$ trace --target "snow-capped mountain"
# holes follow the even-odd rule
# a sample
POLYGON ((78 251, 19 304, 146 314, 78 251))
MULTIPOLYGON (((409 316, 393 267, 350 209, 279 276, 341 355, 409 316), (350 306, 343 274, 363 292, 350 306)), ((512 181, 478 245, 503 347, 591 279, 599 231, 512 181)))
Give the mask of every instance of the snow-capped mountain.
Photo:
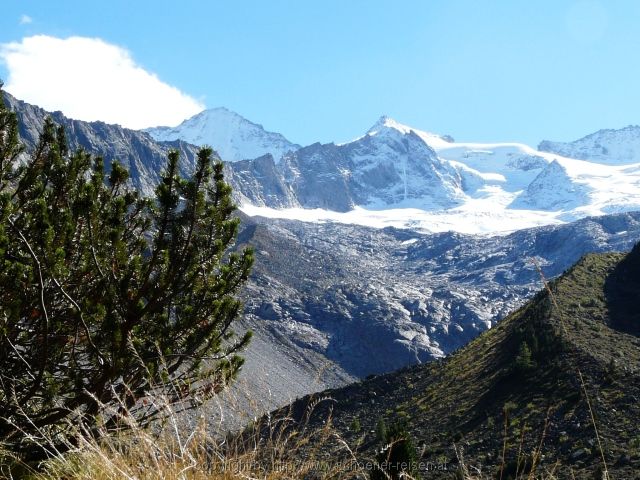
POLYGON ((481 143, 455 142, 452 138, 413 128, 383 115, 364 135, 345 143, 315 144, 305 147, 291 144, 282 135, 271 133, 226 109, 215 109, 200 113, 174 129, 160 128, 147 130, 153 137, 160 140, 180 139, 193 144, 213 144, 223 159, 244 161, 228 165, 228 176, 242 209, 248 214, 311 221, 334 221, 351 224, 418 228, 422 231, 457 231, 465 233, 507 232, 523 228, 561 223, 589 216, 640 209, 640 127, 631 126, 618 130, 602 130, 570 143, 542 142, 537 150, 520 143, 481 143))
POLYGON ((145 129, 156 141, 171 141, 179 139, 198 146, 208 145, 215 149, 224 161, 232 162, 247 159, 253 159, 268 154, 272 155, 277 162, 286 152, 298 150, 300 146, 289 141, 281 134, 266 131, 261 125, 253 123, 238 114, 223 107, 205 110, 186 120, 176 127, 158 127, 145 129))
POLYGON ((537 210, 548 210, 552 211, 557 210, 575 208, 585 203, 587 195, 587 190, 586 185, 576 185, 565 167, 559 161, 555 160, 546 166, 540 174, 529 184, 524 192, 518 196, 510 206, 514 208, 537 210))
MULTIPOLYGON (((168 149, 179 148, 187 160, 184 174, 189 174, 197 148, 188 142, 211 144, 228 158, 258 157, 226 163, 226 175, 233 188, 236 201, 247 214, 310 221, 329 221, 377 227, 408 227, 424 232, 503 233, 536 226, 560 224, 586 217, 640 209, 640 163, 636 163, 640 154, 640 127, 600 131, 569 144, 542 143, 539 151, 519 143, 474 143, 462 142, 404 125, 388 117, 382 117, 360 137, 345 143, 314 144, 303 148, 292 144, 279 134, 271 133, 223 108, 203 112, 174 129, 160 128, 146 134, 98 122, 89 123, 70 120, 57 111, 52 116, 72 133, 72 148, 79 146, 103 155, 108 165, 115 157, 125 162, 131 171, 132 184, 147 194, 152 193, 168 149), (167 140, 179 135, 181 140, 155 141, 150 135, 167 140)), ((35 145, 39 126, 48 112, 6 97, 22 118, 23 137, 28 145, 35 145)))
POLYGON ((306 208, 318 208, 346 212, 358 206, 375 210, 393 207, 399 208, 408 207, 427 209, 447 209, 459 204, 463 196, 461 178, 454 167, 438 158, 437 153, 413 132, 405 133, 388 124, 390 120, 383 116, 364 136, 345 144, 315 144, 286 155, 282 158, 281 171, 286 181, 295 193, 300 204, 306 208))
POLYGON ((311 221, 333 221, 374 226, 412 227, 425 231, 456 231, 466 233, 484 233, 507 232, 529 227, 561 223, 589 216, 640 209, 640 163, 629 163, 637 158, 628 152, 635 151, 639 129, 632 127, 617 131, 603 131, 586 138, 599 137, 591 143, 594 151, 608 138, 609 160, 603 163, 564 157, 558 153, 537 150, 520 143, 459 143, 451 139, 410 127, 383 116, 366 134, 350 142, 338 145, 331 144, 306 147, 285 158, 280 168, 297 201, 288 208, 245 200, 242 207, 248 214, 311 221), (312 157, 302 169, 299 158, 312 157), (314 194, 306 195, 302 186, 314 194), (328 195, 327 202, 318 201, 328 195))
POLYGON ((636 210, 640 209, 640 164, 612 166, 585 161, 558 157, 545 168, 513 203, 510 208, 526 208, 556 212, 565 220, 574 220, 585 216, 636 210))
POLYGON ((572 142, 565 142, 542 141, 537 148, 542 151, 554 153, 571 158, 589 160, 608 165, 622 165, 640 162, 640 126, 628 126, 621 129, 603 129, 572 142))

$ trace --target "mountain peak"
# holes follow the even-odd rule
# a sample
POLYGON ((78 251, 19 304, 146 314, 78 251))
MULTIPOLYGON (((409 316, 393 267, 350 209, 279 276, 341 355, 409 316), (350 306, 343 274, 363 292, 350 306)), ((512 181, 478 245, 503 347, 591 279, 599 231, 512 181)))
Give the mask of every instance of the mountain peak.
POLYGON ((409 127, 398 122, 392 118, 386 115, 382 115, 376 122, 367 132, 368 135, 374 135, 385 129, 391 129, 396 130, 404 134, 408 133, 413 129, 409 127))
POLYGON ((392 118, 387 115, 382 115, 371 128, 367 131, 365 135, 374 136, 386 133, 398 132, 403 135, 406 135, 412 132, 423 140, 429 147, 434 148, 442 147, 454 142, 453 138, 448 135, 443 136, 429 132, 416 129, 407 125, 401 123, 392 118))
POLYGON ((198 114, 196 114, 196 117, 201 116, 222 115, 226 115, 234 117, 238 117, 249 122, 246 118, 234 111, 224 106, 219 106, 217 107, 209 108, 202 111, 198 114))
POLYGON ((622 165, 640 162, 640 126, 631 125, 618 129, 603 129, 571 142, 559 142, 544 140, 537 146, 540 151, 553 153, 571 158, 577 158, 610 165, 622 165))
POLYGON ((157 141, 168 141, 180 139, 198 146, 209 145, 215 149, 224 161, 235 161, 258 158, 267 154, 271 154, 277 162, 287 152, 299 149, 299 145, 294 144, 278 133, 266 131, 262 125, 251 122, 239 114, 225 107, 218 107, 205 110, 186 120, 176 127, 158 127, 145 130, 157 141))
MULTIPOLYGON (((211 122, 216 123, 222 121, 232 121, 240 124, 245 123, 248 125, 254 125, 259 128, 263 128, 261 125, 253 123, 238 113, 223 106, 217 106, 219 107, 208 108, 185 120, 179 125, 172 129, 179 129, 188 126, 193 126, 197 124, 202 124, 206 122, 211 122)), ((166 127, 157 127, 148 130, 156 130, 166 127)))

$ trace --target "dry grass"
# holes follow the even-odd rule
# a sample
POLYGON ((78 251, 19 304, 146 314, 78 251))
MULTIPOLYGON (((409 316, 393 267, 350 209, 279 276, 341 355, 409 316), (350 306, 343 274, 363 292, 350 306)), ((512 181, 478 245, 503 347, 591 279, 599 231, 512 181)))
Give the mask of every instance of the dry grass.
POLYGON ((230 434, 222 427, 223 421, 211 426, 205 419, 205 407, 199 407, 200 418, 194 420, 176 412, 171 405, 161 399, 154 400, 168 412, 163 422, 146 429, 139 426, 133 417, 111 409, 106 413, 119 415, 123 428, 120 432, 103 436, 99 439, 92 438, 82 427, 76 427, 75 436, 56 448, 56 440, 47 438, 45 434, 34 440, 52 456, 38 465, 26 465, 7 452, 0 452, 0 478, 28 478, 34 480, 72 479, 121 480, 147 480, 174 479, 178 480, 235 479, 367 478, 366 472, 358 465, 355 454, 333 427, 329 415, 323 427, 309 427, 308 420, 318 404, 330 399, 319 399, 309 405, 302 422, 294 420, 290 414, 277 418, 266 415, 242 432, 230 434), (335 455, 347 460, 337 462, 335 455))
MULTIPOLYGON (((51 459, 34 466, 21 465, 14 455, 0 453, 0 478, 27 478, 31 480, 169 480, 250 479, 273 480, 306 479, 369 479, 375 460, 363 457, 356 446, 349 445, 332 424, 330 413, 322 426, 311 426, 309 420, 316 409, 322 402, 332 402, 329 398, 318 399, 308 406, 302 420, 295 420, 291 412, 277 418, 266 415, 252 422, 241 412, 235 412, 236 419, 243 418, 251 426, 240 433, 230 434, 221 414, 231 408, 228 399, 224 406, 214 400, 197 408, 194 415, 187 417, 161 398, 155 400, 168 413, 162 423, 146 429, 139 426, 131 415, 117 413, 113 408, 107 414, 119 414, 124 427, 122 431, 95 439, 76 426, 76 436, 61 449, 53 449, 54 439, 47 439, 44 433, 37 441, 51 453, 51 459)), ((555 480, 561 478, 556 471, 557 463, 541 469, 538 462, 543 452, 546 424, 542 430, 538 447, 528 455, 523 452, 522 441, 517 445, 507 444, 508 415, 505 411, 503 433, 496 429, 496 435, 504 436, 501 477, 507 452, 518 448, 516 480, 555 480)), ((465 461, 463 449, 454 444, 458 465, 455 478, 459 480, 487 480, 496 478, 495 474, 475 469, 465 461)), ((427 472, 422 480, 431 478, 427 472)), ((255 412, 259 407, 253 404, 252 408, 255 412)), ((246 399, 241 406, 246 410, 246 399)), ((405 474, 407 480, 414 478, 405 474)))
MULTIPOLYGON (((67 444, 68 450, 64 452, 55 452, 51 458, 37 466, 11 472, 7 470, 1 472, 8 478, 28 478, 32 480, 202 480, 217 479, 224 480, 247 479, 275 480, 302 479, 368 479, 375 460, 359 458, 358 452, 350 447, 333 427, 329 416, 322 427, 309 427, 308 420, 319 403, 331 400, 320 399, 309 405, 302 422, 295 422, 291 415, 275 418, 266 416, 239 435, 221 434, 216 425, 207 425, 203 415, 190 429, 185 427, 183 418, 170 412, 163 425, 148 430, 138 427, 133 419, 123 416, 123 420, 129 428, 115 435, 106 436, 99 440, 89 438, 84 431, 77 430, 77 445, 67 444)), ((462 449, 453 445, 460 463, 456 478, 462 480, 487 480, 494 477, 466 467, 462 449)), ((535 473, 535 469, 523 470, 515 478, 519 480, 556 480, 555 471, 535 473)), ((404 479, 413 480, 411 476, 405 474, 404 479)), ((540 441, 541 448, 544 438, 544 431, 540 441)), ((540 456, 540 449, 533 456, 540 456)))

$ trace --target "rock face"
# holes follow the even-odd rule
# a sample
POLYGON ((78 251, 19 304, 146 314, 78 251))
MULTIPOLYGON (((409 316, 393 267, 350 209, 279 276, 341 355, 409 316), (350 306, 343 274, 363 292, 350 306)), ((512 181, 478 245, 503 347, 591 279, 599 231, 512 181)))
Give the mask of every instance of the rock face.
POLYGON ((297 197, 290 185, 285 181, 276 164, 272 155, 268 154, 252 160, 242 160, 226 165, 225 175, 227 180, 234 188, 235 200, 240 204, 248 203, 259 206, 267 206, 275 208, 281 208, 300 207, 297 197))
POLYGON ((247 312, 254 327, 286 340, 281 346, 303 356, 305 351, 320 354, 345 373, 357 377, 394 370, 406 365, 439 358, 459 348, 517 307, 543 286, 533 259, 539 264, 548 279, 558 275, 587 252, 618 251, 628 250, 640 236, 640 213, 631 213, 582 220, 566 225, 523 230, 507 236, 479 237, 452 233, 425 235, 408 230, 378 229, 336 224, 313 224, 294 221, 249 219, 239 241, 255 245, 257 260, 253 278, 246 291, 247 312))
POLYGON ((570 210, 584 204, 588 201, 588 187, 573 182, 565 167, 555 160, 544 168, 536 178, 528 185, 526 189, 511 205, 512 208, 545 210, 547 211, 570 210))
POLYGON ((372 132, 352 142, 342 145, 318 143, 286 153, 278 163, 271 154, 256 159, 239 161, 227 165, 230 182, 237 192, 237 198, 242 203, 275 208, 317 208, 345 212, 361 205, 376 209, 407 206, 426 208, 447 208, 457 205, 463 196, 461 175, 449 163, 439 159, 435 152, 418 136, 412 132, 405 133, 395 129, 386 127, 372 132))
POLYGON ((337 211, 347 211, 356 206, 375 208, 410 206, 420 206, 426 208, 447 208, 457 205, 463 195, 461 177, 451 165, 438 158, 434 150, 413 132, 405 133, 392 128, 383 127, 347 144, 316 144, 303 148, 284 157, 282 163, 283 176, 295 193, 299 203, 307 208, 322 208, 337 211))

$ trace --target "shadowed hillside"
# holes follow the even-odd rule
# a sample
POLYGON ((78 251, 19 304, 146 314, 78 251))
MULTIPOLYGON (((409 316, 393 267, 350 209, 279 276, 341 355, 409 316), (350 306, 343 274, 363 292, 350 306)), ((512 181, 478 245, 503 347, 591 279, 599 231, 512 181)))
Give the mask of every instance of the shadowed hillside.
MULTIPOLYGON (((332 422, 351 445, 358 444, 358 457, 373 459, 380 446, 380 426, 403 425, 423 461, 448 466, 448 473, 436 470, 422 473, 423 479, 451 475, 451 469, 456 470, 461 456, 470 473, 481 471, 482 475, 509 478, 535 467, 536 473, 554 472, 561 478, 570 477, 570 468, 576 478, 599 478, 602 460, 584 389, 588 393, 611 478, 634 479, 640 469, 640 346, 637 299, 640 294, 640 245, 628 254, 594 254, 586 256, 549 286, 556 303, 547 290, 542 290, 530 302, 447 359, 375 377, 321 395, 333 398, 315 410, 312 422, 324 422, 332 409, 332 422), (579 371, 585 380, 582 387, 579 371)), ((293 405, 293 414, 301 416, 309 397, 293 405)))

